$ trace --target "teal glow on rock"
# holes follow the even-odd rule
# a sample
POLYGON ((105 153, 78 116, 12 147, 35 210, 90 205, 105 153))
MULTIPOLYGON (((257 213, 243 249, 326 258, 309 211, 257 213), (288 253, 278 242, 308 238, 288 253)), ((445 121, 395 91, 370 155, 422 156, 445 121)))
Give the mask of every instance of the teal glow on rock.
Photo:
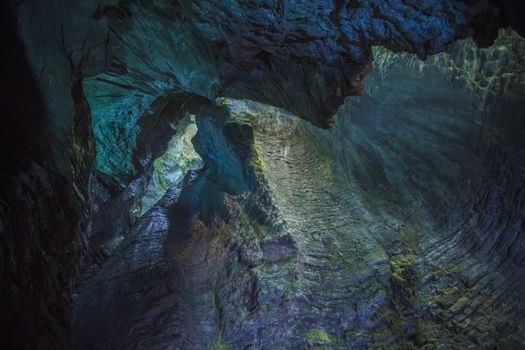
POLYGON ((161 199, 169 188, 177 187, 181 187, 182 183, 187 172, 191 170, 196 170, 202 168, 203 162, 201 158, 195 151, 191 142, 197 131, 194 116, 187 116, 181 120, 176 134, 169 142, 166 152, 154 161, 152 178, 148 184, 141 202, 141 216, 161 199))

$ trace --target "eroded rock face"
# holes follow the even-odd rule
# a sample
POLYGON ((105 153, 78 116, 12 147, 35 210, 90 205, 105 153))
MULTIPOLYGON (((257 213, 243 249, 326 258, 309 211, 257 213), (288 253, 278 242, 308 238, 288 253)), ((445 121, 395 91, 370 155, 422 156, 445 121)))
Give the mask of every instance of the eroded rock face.
POLYGON ((212 99, 218 96, 246 98, 281 107, 321 127, 332 126, 334 114, 347 96, 361 94, 364 77, 371 67, 373 45, 383 45, 391 49, 416 53, 421 57, 441 51, 458 38, 475 35, 477 41, 486 45, 494 40, 498 28, 519 23, 510 14, 521 10, 507 3, 476 1, 465 2, 448 0, 417 2, 391 1, 314 1, 289 2, 263 1, 255 6, 248 1, 230 2, 205 1, 153 2, 129 1, 112 4, 100 4, 95 17, 108 25, 104 72, 86 80, 86 87, 94 115, 95 132, 99 135, 97 166, 107 172, 135 172, 129 162, 134 146, 135 120, 157 96, 179 89, 212 99))
POLYGON ((165 197, 135 226, 129 239, 75 301, 75 336, 77 348, 126 348, 130 347, 195 349, 210 348, 253 349, 358 348, 495 348, 510 349, 523 347, 525 322, 523 253, 523 154, 523 101, 521 97, 525 81, 522 69, 524 42, 511 34, 502 34, 494 47, 480 51, 470 41, 456 45, 450 54, 433 56, 423 63, 412 55, 377 49, 374 72, 368 78, 364 96, 349 99, 332 130, 321 130, 277 108, 240 100, 221 100, 222 107, 203 107, 197 114, 197 134, 193 141, 206 166, 175 200, 165 197))
MULTIPOLYGON (((490 45, 498 28, 510 25, 521 32, 523 5, 510 1, 354 1, 300 2, 130 1, 24 1, 2 9, 7 40, 2 109, 7 127, 1 128, 3 146, 0 217, 2 299, 2 330, 9 348, 67 348, 70 344, 70 298, 81 252, 87 251, 88 276, 93 257, 107 251, 96 264, 102 265, 77 298, 76 332, 86 344, 163 347, 179 344, 183 348, 236 346, 299 347, 322 345, 368 346, 376 342, 396 346, 407 342, 429 347, 430 340, 462 346, 480 340, 510 348, 522 345, 522 305, 509 301, 522 290, 519 279, 487 272, 508 270, 519 277, 522 252, 520 204, 522 134, 519 99, 523 92, 504 73, 496 80, 504 94, 483 94, 482 120, 470 119, 456 136, 441 132, 433 141, 447 143, 472 133, 471 124, 481 125, 480 142, 489 141, 487 149, 479 150, 471 137, 433 160, 452 157, 461 170, 467 164, 484 169, 480 176, 431 180, 437 187, 425 189, 396 170, 389 174, 412 190, 397 191, 407 202, 424 200, 422 215, 429 232, 421 237, 403 231, 383 237, 408 237, 407 250, 392 249, 375 242, 375 229, 389 231, 376 223, 378 193, 363 198, 341 194, 345 181, 328 183, 317 180, 332 176, 353 180, 349 173, 331 168, 337 163, 362 177, 364 192, 385 180, 388 189, 394 182, 374 159, 376 143, 357 137, 351 151, 321 161, 330 148, 323 133, 297 121, 272 123, 226 123, 228 112, 212 106, 200 119, 203 135, 220 137, 207 144, 204 138, 195 143, 209 167, 181 194, 170 192, 143 219, 118 217, 118 231, 109 229, 117 212, 129 210, 150 175, 152 161, 163 153, 177 123, 187 112, 196 113, 217 96, 249 98, 284 108, 320 127, 331 126, 331 118, 346 96, 359 93, 372 60, 372 44, 424 55, 442 50, 457 38, 473 35, 478 43, 490 45), (110 178, 108 205, 91 220, 101 219, 96 241, 89 234, 88 182, 95 154, 94 136, 97 142, 97 167, 110 178), (462 183, 467 189, 445 231, 434 227, 437 215, 446 218, 445 204, 455 191, 450 183, 462 183), (115 312, 102 321, 100 314, 82 310, 106 291, 100 285, 115 287, 100 304, 115 312), (359 230, 362 214, 369 231, 362 239, 347 229, 347 221, 336 227, 329 218, 342 216, 359 230), (339 297, 359 300, 352 311, 331 302, 339 297), (418 300, 432 303, 421 314, 436 323, 414 322, 420 311, 418 300), (446 282, 427 283, 422 277, 443 273, 446 282), (447 267, 433 274, 436 264, 424 265, 435 258, 447 267), (304 139, 324 139, 321 145, 304 143, 304 139), (144 339, 136 329, 158 335, 144 339), (399 315, 408 321, 390 328, 399 315), (343 256, 330 257, 336 246, 343 256), (356 161, 358 153, 373 156, 356 161), (426 240, 430 236, 444 238, 438 242, 426 240), (163 249, 168 238, 171 256, 163 249), (485 252, 494 262, 482 262, 485 252), (295 195, 300 191, 308 194, 302 200, 295 195), (458 260, 462 246, 467 257, 458 260), (288 153, 276 146, 282 141, 288 153), (503 113, 517 118, 498 118, 503 113), (337 205, 325 205, 335 198, 337 205), (484 294, 486 302, 476 303, 484 294)), ((490 86, 492 73, 501 61, 491 51, 487 65, 463 74, 483 90, 490 86)), ((422 181, 440 165, 425 160, 434 156, 432 142, 426 154, 413 143, 393 153, 409 149, 426 161, 411 176, 422 181)), ((467 96, 454 104, 464 117, 473 113, 462 103, 472 98, 467 96)), ((372 108, 365 103, 371 94, 362 101, 354 101, 364 116, 372 108)))
MULTIPOLYGON (((18 7, 22 16, 31 16, 35 23, 49 23, 50 30, 33 36, 44 36, 59 44, 55 49, 70 57, 74 66, 82 72, 87 97, 93 112, 93 126, 97 140, 97 167, 106 173, 139 175, 131 160, 140 128, 136 122, 142 115, 151 113, 151 104, 160 97, 175 92, 190 92, 213 100, 217 96, 246 98, 281 107, 321 127, 329 127, 337 110, 347 96, 361 93, 364 77, 371 67, 373 45, 383 45, 391 49, 416 53, 421 57, 443 50, 456 39, 474 35, 478 43, 491 44, 499 28, 512 25, 519 31, 521 22, 516 20, 516 14, 523 13, 521 6, 504 1, 457 1, 447 0, 421 1, 312 1, 290 2, 268 1, 254 5, 247 1, 224 2, 210 1, 107 1, 95 4, 76 2, 45 4, 28 1, 18 7)), ((43 40, 26 39, 39 56, 45 49, 43 40)), ((37 29, 25 24, 28 36, 37 29)))

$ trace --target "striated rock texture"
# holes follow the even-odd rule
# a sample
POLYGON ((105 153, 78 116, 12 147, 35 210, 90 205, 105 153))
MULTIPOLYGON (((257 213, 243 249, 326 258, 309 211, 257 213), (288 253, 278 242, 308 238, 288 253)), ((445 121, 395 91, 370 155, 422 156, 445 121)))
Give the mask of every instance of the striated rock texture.
POLYGON ((253 4, 249 1, 121 1, 117 4, 101 2, 94 16, 106 30, 105 51, 91 55, 104 61, 104 71, 85 80, 88 98, 93 109, 94 130, 98 140, 97 167, 105 172, 134 174, 135 170, 130 163, 137 131, 135 121, 158 96, 181 90, 212 99, 218 96, 245 98, 281 107, 321 127, 332 126, 334 114, 347 96, 360 94, 364 77, 371 67, 373 45, 384 45, 391 49, 416 53, 421 57, 444 50, 446 46, 459 38, 474 35, 478 42, 487 45, 494 40, 498 28, 512 25, 519 30, 522 22, 514 16, 524 11, 521 5, 497 1, 456 1, 446 0, 424 1, 307 1, 299 2, 281 1, 265 1, 253 4))
POLYGON ((221 99, 218 106, 203 106, 196 115, 197 133, 192 143, 206 165, 193 179, 189 178, 181 193, 169 192, 134 225, 125 241, 74 301, 74 342, 76 348, 219 349, 519 349, 525 347, 525 305, 521 297, 525 291, 524 248, 524 126, 523 103, 525 46, 523 40, 510 33, 502 33, 493 47, 478 50, 470 40, 456 44, 448 54, 435 55, 422 62, 416 56, 376 49, 375 70, 369 75, 363 96, 348 99, 331 130, 321 130, 277 108, 248 101, 221 99))
MULTIPOLYGON (((454 263, 460 273, 450 272, 452 289, 444 307, 424 311, 422 317, 436 322, 445 335, 424 337, 416 343, 413 334, 422 334, 421 327, 387 326, 380 337, 382 319, 389 325, 401 315, 411 323, 421 311, 412 300, 432 301, 436 293, 420 285, 429 254, 407 252, 396 261, 396 251, 374 242, 377 213, 357 229, 370 233, 362 240, 348 234, 347 221, 373 211, 380 194, 367 205, 360 198, 344 197, 345 181, 327 183, 325 176, 353 180, 349 173, 370 181, 364 189, 375 189, 383 171, 360 172, 373 158, 356 159, 379 146, 370 141, 319 164, 316 154, 330 152, 328 140, 347 139, 351 133, 340 125, 329 135, 273 109, 270 126, 250 116, 263 107, 251 106, 243 113, 212 105, 216 97, 248 98, 284 108, 320 127, 332 126, 332 116, 347 96, 360 93, 372 60, 372 46, 380 44, 392 50, 413 52, 422 57, 442 50, 459 38, 473 36, 477 43, 490 46, 499 28, 511 26, 523 35, 523 5, 511 0, 469 1, 438 0, 432 1, 142 1, 138 0, 68 1, 10 0, 1 4, 3 61, 0 195, 0 265, 2 346, 17 349, 61 349, 71 347, 71 295, 76 287, 75 343, 79 346, 147 347, 216 348, 252 346, 262 348, 372 346, 374 341, 388 345, 430 343, 469 345, 476 339, 491 338, 483 343, 509 348, 521 346, 521 305, 511 300, 521 290, 520 279, 507 280, 503 271, 518 276, 522 255, 520 196, 522 135, 519 45, 516 40, 501 44, 514 48, 482 58, 481 52, 461 49, 443 66, 451 70, 442 77, 467 79, 481 99, 469 95, 459 100, 474 102, 480 133, 464 128, 465 142, 453 156, 472 152, 455 163, 462 169, 482 169, 478 177, 453 178, 437 187, 407 190, 415 202, 457 204, 451 215, 431 209, 417 230, 446 242, 461 243, 468 257, 477 253, 484 265, 467 257, 456 263, 459 251, 438 243, 435 258, 454 263), (166 152, 178 122, 188 114, 197 114, 198 131, 195 146, 206 165, 197 178, 192 171, 141 218, 137 206, 155 175, 154 161, 166 152), (332 251, 332 241, 350 261, 337 278, 327 272, 339 265, 322 264, 324 251, 332 251), (349 290, 361 303, 350 313, 323 300, 335 300, 349 290), (453 203, 451 183, 464 185, 464 197, 453 203), (342 156, 357 161, 344 163, 346 171, 332 169, 342 156), (484 291, 489 304, 468 304, 484 291), (433 220, 451 226, 431 234, 433 220), (376 281, 369 287, 361 284, 373 270, 376 281), (321 243, 312 238, 317 231, 328 235, 321 243), (85 308, 97 299, 106 309, 85 308), (470 287, 469 294, 456 298, 462 286, 470 287), (469 148, 473 135, 481 135, 474 149, 469 148), (330 205, 332 198, 342 198, 343 205, 330 205), (475 321, 461 317, 480 311, 475 321), (444 189, 445 195, 431 195, 436 188, 444 189), (153 298, 158 300, 159 309, 151 308, 153 298), (341 219, 341 231, 331 224, 341 219), (379 291, 378 302, 368 302, 379 291), (168 239, 170 256, 163 250, 168 239)), ((427 164, 411 176, 431 179, 439 165, 427 164)), ((369 113, 365 97, 354 106, 361 115, 369 113)), ((394 172, 408 188, 412 188, 403 171, 394 172)), ((421 237, 420 245, 432 250, 429 241, 421 237)), ((454 146, 447 135, 436 140, 454 146)), ((416 142, 404 149, 423 150, 416 142)), ((420 158, 444 159, 431 153, 420 158)), ((428 334, 439 333, 430 323, 428 334)))
MULTIPOLYGON (((44 36, 45 40, 34 45, 28 37, 28 46, 38 55, 50 48, 45 44, 51 40, 63 54, 69 57, 82 73, 84 88, 93 113, 93 129, 97 139, 97 167, 106 173, 139 175, 132 161, 140 126, 136 122, 143 114, 151 114, 151 104, 158 98, 172 93, 189 92, 212 99, 218 96, 246 98, 281 107, 323 128, 333 124, 333 116, 346 97, 361 93, 364 77, 371 67, 373 45, 383 45, 391 49, 416 53, 421 57, 441 51, 456 39, 474 35, 478 43, 491 44, 499 28, 511 25, 521 31, 521 22, 515 18, 524 11, 521 5, 505 1, 457 1, 449 0, 415 1, 265 1, 253 4, 249 1, 174 1, 106 0, 95 3, 82 1, 60 1, 49 3, 26 0, 15 7, 22 17, 27 16, 34 25, 35 37, 44 36), (38 26, 49 29, 39 34, 38 26)), ((43 66, 35 63, 35 72, 43 66)))

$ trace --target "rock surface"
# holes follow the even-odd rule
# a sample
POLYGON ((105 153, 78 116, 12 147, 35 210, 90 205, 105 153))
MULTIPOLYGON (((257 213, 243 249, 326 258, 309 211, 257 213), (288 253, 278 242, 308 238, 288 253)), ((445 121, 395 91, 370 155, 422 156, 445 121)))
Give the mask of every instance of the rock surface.
POLYGON ((230 111, 237 103, 219 107, 212 104, 216 97, 248 98, 284 108, 320 127, 331 126, 333 115, 348 95, 360 93, 372 60, 373 44, 425 56, 442 50, 459 38, 470 36, 485 47, 491 45, 499 28, 510 26, 523 34, 523 4, 510 0, 474 1, 184 1, 47 1, 25 0, 2 2, 3 61, 2 102, 0 205, 0 265, 2 346, 18 349, 62 349, 71 347, 71 296, 76 285, 75 342, 80 348, 93 344, 121 348, 132 347, 231 348, 246 346, 273 348, 402 346, 430 348, 438 346, 520 348, 523 344, 523 306, 519 301, 523 278, 523 189, 522 41, 503 39, 489 51, 478 51, 470 44, 459 45, 441 61, 422 66, 415 57, 382 53, 375 61, 379 70, 365 97, 351 101, 339 112, 342 120, 333 131, 321 131, 272 107, 252 105, 245 111, 230 111), (199 132, 194 146, 207 164, 197 177, 190 172, 180 194, 174 189, 141 218, 132 214, 151 177, 154 160, 163 154, 176 129, 175 124, 187 114, 198 114, 199 132), (99 300, 106 309, 90 304, 99 300))
MULTIPOLYGON (((35 58, 32 65, 37 72, 43 66, 54 79, 68 80, 57 76, 60 65, 45 58, 70 57, 74 68, 81 72, 88 101, 92 109, 94 132, 97 138, 97 167, 107 173, 139 175, 132 162, 139 128, 137 121, 143 114, 151 114, 151 104, 160 97, 174 93, 189 92, 212 99, 218 96, 246 98, 281 107, 322 127, 332 126, 334 114, 347 96, 362 92, 363 78, 372 65, 372 45, 383 45, 391 49, 416 53, 421 57, 446 49, 447 45, 460 38, 474 35, 478 42, 488 45, 495 39, 498 28, 512 25, 518 30, 522 29, 516 15, 524 12, 522 6, 506 1, 463 1, 443 0, 421 1, 320 1, 311 0, 298 2, 268 1, 253 4, 249 1, 172 1, 108 0, 92 3, 81 1, 59 1, 49 4, 27 0, 16 7, 27 44, 35 58), (57 46, 45 45, 50 41, 57 46)), ((52 79, 41 76, 48 88, 52 88, 52 79)), ((49 96, 50 101, 57 101, 56 97, 49 96)))
POLYGON ((71 303, 72 282, 82 250, 82 233, 86 227, 89 210, 87 184, 94 160, 94 140, 92 132, 86 125, 90 123, 90 110, 83 91, 81 78, 72 72, 66 58, 59 56, 56 63, 67 62, 60 71, 62 77, 46 76, 46 81, 54 85, 55 99, 65 99, 61 106, 52 106, 49 92, 42 89, 41 81, 32 72, 31 58, 27 54, 8 6, 2 1, 0 8, 2 39, 1 43, 2 55, 0 93, 2 100, 0 105, 2 125, 0 129, 0 249, 0 297, 2 301, 0 308, 0 338, 3 349, 68 349, 71 342, 71 303), (67 124, 63 125, 57 120, 61 117, 62 122, 67 119, 67 124), (67 115, 53 114, 59 110, 67 115))
POLYGON ((97 166, 107 172, 135 172, 128 161, 133 152, 136 133, 135 120, 149 109, 149 104, 158 96, 181 90, 212 99, 218 96, 245 98, 281 107, 322 127, 332 126, 334 114, 347 96, 361 93, 365 74, 370 70, 372 59, 372 45, 383 45, 391 49, 416 53, 421 57, 441 51, 458 38, 474 35, 480 43, 489 45, 496 36, 497 29, 511 24, 518 29, 520 21, 513 19, 514 13, 523 13, 521 6, 499 1, 457 1, 445 0, 423 1, 321 1, 310 0, 301 2, 265 1, 255 5, 248 1, 188 1, 168 2, 124 1, 117 5, 101 3, 95 17, 108 26, 104 73, 88 77, 85 82, 88 98, 93 109, 94 128, 98 141, 97 166))
POLYGON ((278 108, 240 100, 221 100, 222 107, 203 107, 197 114, 197 134, 193 141, 206 166, 176 199, 168 195, 136 223, 129 238, 75 300, 74 334, 77 348, 220 349, 327 349, 368 348, 397 349, 480 348, 517 349, 525 346, 525 321, 523 251, 524 194, 523 121, 523 40, 504 32, 490 49, 476 49, 470 40, 456 45, 450 53, 434 56, 423 62, 414 56, 377 49, 374 72, 368 77, 364 96, 349 99, 331 130, 318 129, 278 108))

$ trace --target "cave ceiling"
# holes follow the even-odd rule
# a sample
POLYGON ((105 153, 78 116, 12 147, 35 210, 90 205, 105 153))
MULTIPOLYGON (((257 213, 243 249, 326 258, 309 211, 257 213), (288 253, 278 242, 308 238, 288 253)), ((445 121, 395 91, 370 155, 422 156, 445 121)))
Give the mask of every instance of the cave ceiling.
MULTIPOLYGON (((414 53, 421 58, 444 50, 456 40, 471 36, 482 46, 492 44, 499 28, 511 26, 521 31, 523 25, 517 16, 523 5, 507 1, 461 1, 443 0, 421 1, 381 0, 353 1, 150 1, 128 0, 117 1, 53 3, 49 6, 42 3, 22 2, 16 9, 22 13, 27 12, 33 15, 32 23, 22 23, 23 27, 32 27, 51 22, 47 32, 38 34, 27 43, 41 49, 49 46, 49 36, 53 38, 72 66, 77 68, 83 77, 85 93, 91 107, 94 131, 97 138, 97 166, 104 172, 131 174, 137 172, 131 157, 139 130, 137 120, 151 109, 152 102, 160 96, 183 91, 213 100, 217 97, 246 98, 283 108, 321 127, 331 127, 336 112, 347 96, 361 94, 365 75, 371 70, 372 47, 380 45, 392 50, 414 53)), ((32 64, 44 75, 47 68, 46 60, 56 61, 56 57, 43 56, 32 64)))

